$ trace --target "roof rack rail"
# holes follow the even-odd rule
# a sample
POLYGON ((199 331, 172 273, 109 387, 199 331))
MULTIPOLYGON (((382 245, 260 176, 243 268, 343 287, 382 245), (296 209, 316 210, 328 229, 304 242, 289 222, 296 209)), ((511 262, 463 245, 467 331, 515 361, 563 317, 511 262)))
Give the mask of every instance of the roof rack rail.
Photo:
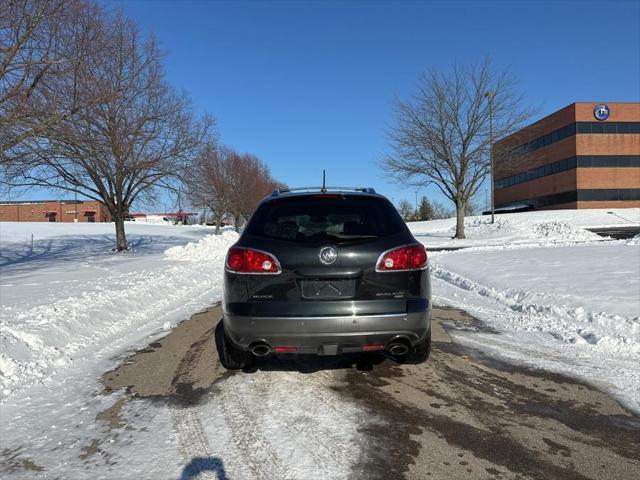
POLYGON ((372 194, 376 194, 375 189, 370 187, 355 187, 323 186, 315 186, 311 187, 304 187, 288 188, 274 189, 271 195, 273 196, 277 196, 283 193, 295 192, 304 191, 318 191, 322 193, 329 191, 355 191, 372 194))

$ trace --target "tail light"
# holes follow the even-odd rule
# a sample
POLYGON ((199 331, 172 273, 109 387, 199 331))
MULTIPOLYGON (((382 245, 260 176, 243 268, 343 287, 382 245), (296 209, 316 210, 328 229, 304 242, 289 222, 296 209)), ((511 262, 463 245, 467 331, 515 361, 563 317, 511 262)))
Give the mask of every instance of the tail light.
POLYGON ((366 352, 371 351, 377 351, 384 350, 386 346, 382 345, 363 345, 362 348, 362 350, 366 352))
POLYGON ((274 349, 275 353, 296 353, 298 349, 296 348, 298 347, 280 346, 275 346, 274 349))
POLYGON ((380 256, 375 267, 377 272, 395 271, 418 270, 427 266, 428 262, 427 254, 423 245, 409 245, 383 252, 380 256))
POLYGON ((226 259, 226 267, 228 271, 247 274, 277 274, 281 273, 281 268, 277 259, 269 253, 246 248, 233 247, 228 251, 226 259))

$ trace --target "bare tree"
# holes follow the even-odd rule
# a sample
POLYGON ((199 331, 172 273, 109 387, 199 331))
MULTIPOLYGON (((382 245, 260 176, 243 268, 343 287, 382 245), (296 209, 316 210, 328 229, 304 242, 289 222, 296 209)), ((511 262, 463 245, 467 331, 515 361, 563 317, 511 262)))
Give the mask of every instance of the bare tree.
POLYGON ((525 122, 533 113, 532 109, 524 107, 522 97, 515 92, 515 82, 508 71, 497 72, 492 69, 490 61, 486 59, 477 66, 457 67, 446 73, 434 71, 422 77, 415 95, 408 101, 397 101, 395 125, 388 131, 393 153, 381 162, 382 168, 399 181, 422 187, 433 183, 456 205, 456 225, 455 238, 464 238, 464 218, 467 203, 476 193, 491 170, 489 127, 489 98, 492 102, 493 116, 493 138, 505 137, 525 122))
POLYGON ((229 206, 230 212, 234 217, 236 229, 240 228, 241 222, 247 222, 260 201, 267 196, 276 188, 283 186, 274 179, 267 165, 255 156, 250 154, 239 154, 234 152, 228 157, 230 176, 230 182, 232 186, 229 206))
POLYGON ((65 116, 39 136, 28 141, 28 158, 18 162, 11 162, 9 177, 11 186, 35 186, 70 191, 104 202, 116 223, 116 250, 128 250, 124 225, 130 206, 139 199, 152 197, 159 187, 174 188, 186 173, 212 122, 208 117, 198 122, 193 116, 187 95, 176 93, 165 80, 160 52, 154 38, 142 38, 136 26, 121 15, 108 15, 101 12, 97 19, 101 24, 95 39, 98 53, 85 58, 84 67, 70 80, 57 83, 56 98, 74 98, 87 107, 65 116))
POLYGON ((88 55, 95 54, 99 44, 95 41, 101 24, 95 20, 99 17, 99 10, 95 4, 79 0, 8 0, 0 4, 0 52, 2 56, 0 63, 0 165, 20 157, 24 153, 21 148, 25 140, 40 136, 51 126, 80 110, 83 106, 76 95, 60 97, 59 82, 72 82, 84 67, 84 62, 88 55))
POLYGON ((411 220, 414 214, 414 209, 411 203, 405 199, 402 199, 399 203, 397 207, 399 213, 402 218, 406 222, 411 220))
POLYGON ((465 215, 467 216, 471 216, 478 215, 482 213, 482 206, 476 201, 472 198, 473 199, 469 199, 465 205, 465 215))
POLYGON ((433 219, 444 219, 451 218, 455 215, 455 211, 450 208, 445 207, 445 206, 438 202, 434 201, 432 207, 433 205, 433 219))
POLYGON ((196 157, 187 186, 188 195, 193 204, 204 206, 209 209, 216 225, 216 234, 219 233, 224 216, 230 211, 232 182, 230 177, 229 158, 233 153, 230 149, 218 146, 212 138, 205 143, 196 157))
POLYGON ((235 228, 239 229, 243 221, 247 221, 260 201, 267 196, 276 188, 283 185, 274 180, 266 164, 252 154, 240 154, 229 148, 215 145, 215 141, 209 141, 201 150, 194 165, 188 188, 190 199, 195 205, 205 205, 212 213, 216 223, 216 233, 218 233, 223 218, 228 215, 233 216, 235 228))

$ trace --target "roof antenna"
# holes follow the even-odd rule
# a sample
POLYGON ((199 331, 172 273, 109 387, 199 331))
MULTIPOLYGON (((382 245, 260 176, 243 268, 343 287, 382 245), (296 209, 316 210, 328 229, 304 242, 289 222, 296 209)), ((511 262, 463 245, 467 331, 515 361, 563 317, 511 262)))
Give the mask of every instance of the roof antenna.
POLYGON ((325 176, 326 178, 325 171, 323 168, 323 179, 321 192, 327 193, 326 185, 325 176))

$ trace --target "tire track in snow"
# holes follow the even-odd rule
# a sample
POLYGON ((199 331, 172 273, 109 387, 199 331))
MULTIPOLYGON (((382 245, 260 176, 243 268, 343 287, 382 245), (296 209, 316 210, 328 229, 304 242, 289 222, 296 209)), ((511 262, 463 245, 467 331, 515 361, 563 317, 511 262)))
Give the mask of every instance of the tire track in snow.
MULTIPOLYGON (((321 467, 321 471, 327 471, 330 467, 331 462, 335 463, 342 457, 342 448, 339 442, 325 440, 322 436, 316 435, 317 427, 314 423, 308 422, 292 422, 284 426, 291 435, 311 438, 315 437, 316 442, 315 446, 323 451, 308 449, 307 452, 315 458, 317 462, 321 467)), ((325 372, 319 372, 308 377, 319 386, 326 388, 328 387, 326 381, 333 379, 325 372)), ((322 407, 328 407, 337 413, 337 402, 327 401, 326 396, 322 407)), ((309 416, 317 418, 320 416, 319 406, 312 407, 308 410, 309 416)))
POLYGON ((278 478, 309 479, 346 478, 368 442, 366 437, 360 433, 359 429, 368 417, 364 410, 356 403, 343 396, 335 387, 344 383, 341 370, 328 370, 311 373, 301 373, 286 363, 282 366, 276 358, 266 368, 250 375, 234 376, 221 384, 220 407, 231 430, 236 445, 241 452, 255 478, 278 478))
POLYGON ((233 441, 245 459, 248 467, 257 479, 270 479, 274 478, 283 479, 295 478, 282 462, 277 453, 265 436, 260 432, 260 427, 264 420, 262 412, 257 412, 248 406, 244 400, 245 395, 250 394, 262 396, 267 395, 272 380, 268 376, 265 381, 247 383, 253 392, 239 392, 237 387, 233 388, 223 388, 218 398, 225 421, 230 428, 233 441))
MULTIPOLYGON (((184 468, 207 467, 207 460, 222 466, 228 478, 257 479, 303 479, 307 480, 347 478, 367 447, 369 436, 362 431, 371 419, 371 412, 344 393, 348 371, 353 368, 350 361, 331 359, 293 359, 275 358, 260 364, 253 372, 226 372, 220 365, 215 351, 214 332, 220 317, 220 307, 215 307, 182 324, 172 333, 135 355, 135 359, 126 361, 117 369, 105 375, 105 385, 114 390, 126 388, 135 395, 155 398, 164 404, 170 417, 168 427, 173 443, 172 454, 184 468)), ((215 472, 199 472, 198 478, 217 478, 215 472)))
MULTIPOLYGON (((210 459, 214 457, 208 438, 204 431, 200 416, 201 408, 197 401, 204 391, 200 389, 194 390, 193 386, 196 382, 194 365, 207 363, 205 352, 210 345, 214 330, 211 328, 204 331, 200 338, 191 344, 180 360, 173 374, 171 384, 181 402, 189 405, 183 406, 170 405, 170 411, 173 431, 177 434, 178 448, 186 466, 196 458, 210 459)), ((202 480, 214 480, 218 477, 213 472, 201 471, 195 478, 202 480)))
MULTIPOLYGON (((179 444, 179 450, 186 465, 194 458, 208 458, 212 457, 211 448, 207 437, 204 432, 201 421, 199 417, 200 411, 198 407, 178 408, 172 407, 170 411, 172 419, 172 427, 177 436, 179 444)), ((216 476, 212 473, 203 471, 196 477, 200 480, 215 480, 216 476)))

